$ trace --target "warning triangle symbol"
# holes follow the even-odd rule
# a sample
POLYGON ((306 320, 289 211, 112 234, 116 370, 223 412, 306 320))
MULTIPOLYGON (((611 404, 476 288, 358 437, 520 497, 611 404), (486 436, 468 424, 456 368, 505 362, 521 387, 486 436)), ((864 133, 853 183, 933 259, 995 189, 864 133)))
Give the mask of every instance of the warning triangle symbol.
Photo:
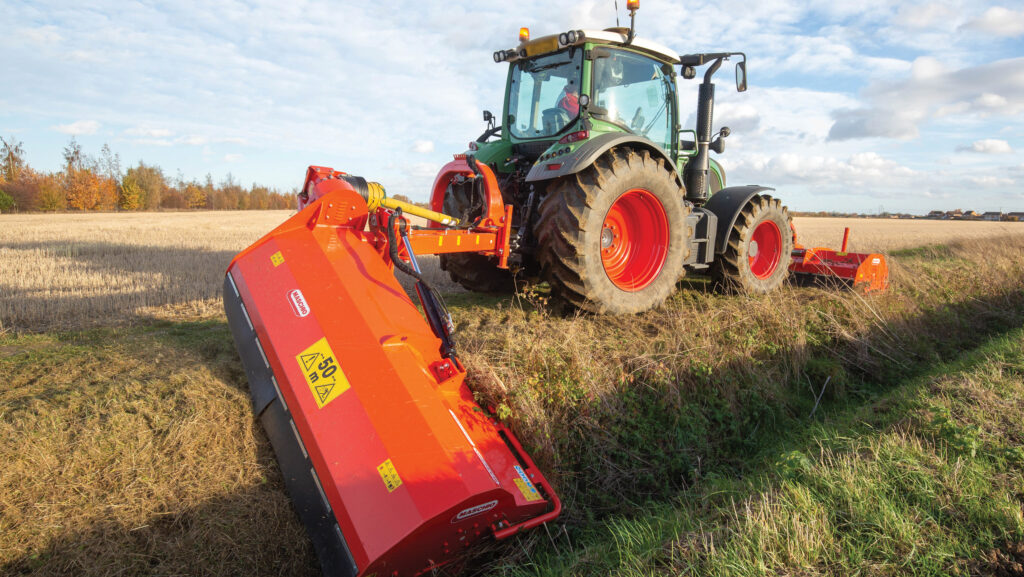
POLYGON ((319 352, 314 352, 301 355, 299 356, 305 371, 309 371, 311 367, 315 364, 320 354, 319 352))
POLYGON ((320 404, 324 403, 334 388, 335 382, 323 384, 315 387, 316 393, 319 399, 320 404))

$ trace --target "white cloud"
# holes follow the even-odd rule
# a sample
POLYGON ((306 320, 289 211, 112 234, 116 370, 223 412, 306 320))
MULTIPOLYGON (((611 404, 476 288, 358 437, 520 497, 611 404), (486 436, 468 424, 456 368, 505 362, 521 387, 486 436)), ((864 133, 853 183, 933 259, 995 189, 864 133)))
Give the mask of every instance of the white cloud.
POLYGON ((412 146, 411 150, 416 153, 425 154, 433 152, 435 148, 433 141, 429 140, 419 140, 414 142, 412 146))
POLYGON ((981 117, 992 115, 1012 116, 1024 110, 1024 56, 951 71, 947 70, 933 58, 919 58, 914 64, 910 77, 902 81, 873 84, 865 92, 870 107, 840 110, 834 114, 835 121, 829 133, 830 141, 869 137, 878 137, 908 139, 918 136, 920 125, 931 118, 976 114, 981 117))
POLYGON ((138 126, 124 130, 126 135, 147 138, 166 138, 172 136, 173 134, 172 130, 161 128, 155 128, 143 126, 138 126))
POLYGON ((888 191, 895 185, 916 177, 916 171, 901 165, 874 152, 856 153, 845 159, 828 156, 793 153, 788 152, 774 156, 754 156, 752 160, 737 163, 737 170, 753 175, 763 181, 785 184, 796 183, 867 192, 880 189, 888 191))
POLYGON ((914 29, 924 29, 939 25, 955 15, 955 11, 949 6, 938 2, 931 2, 924 5, 916 4, 905 4, 899 7, 895 19, 895 23, 914 29))
POLYGON ((969 179, 972 183, 982 187, 990 188, 991 187, 1001 187, 1013 185, 1015 181, 1013 179, 993 176, 970 177, 969 179))
POLYGON ((99 122, 92 120, 82 120, 69 124, 53 126, 56 131, 74 136, 95 134, 99 129, 101 125, 99 122))
POLYGON ((223 156, 224 161, 231 163, 242 161, 241 160, 245 157, 241 154, 234 153, 230 153, 223 156))
POLYGON ((957 151, 964 152, 971 152, 985 154, 1005 154, 1012 153, 1013 150, 1007 141, 998 139, 984 139, 973 142, 971 145, 957 147, 957 151))
POLYGON ((1014 37, 1024 35, 1024 9, 1016 11, 997 6, 994 6, 985 11, 981 17, 967 23, 964 28, 984 33, 1007 37, 1014 37))

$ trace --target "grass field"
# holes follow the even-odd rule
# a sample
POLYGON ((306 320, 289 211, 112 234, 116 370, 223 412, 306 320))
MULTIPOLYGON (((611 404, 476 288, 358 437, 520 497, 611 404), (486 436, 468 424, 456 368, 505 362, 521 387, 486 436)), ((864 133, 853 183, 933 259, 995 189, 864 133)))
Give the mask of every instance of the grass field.
MULTIPOLYGON (((508 298, 462 293, 448 294, 472 386, 487 404, 497 406, 559 489, 567 509, 560 521, 470 561, 471 573, 510 575, 1024 575, 1024 223, 854 220, 852 249, 890 253, 894 290, 874 297, 795 286, 765 297, 718 296, 695 278, 658 310, 626 319, 552 314, 523 297, 508 298)), ((286 217, 285 213, 0 216, 0 518, 0 574, 69 575, 317 575, 316 561, 285 495, 269 444, 250 416, 245 380, 222 314, 218 292, 224 268, 233 255, 286 217)), ((797 219, 801 243, 838 245, 844 222, 832 219, 797 219)))

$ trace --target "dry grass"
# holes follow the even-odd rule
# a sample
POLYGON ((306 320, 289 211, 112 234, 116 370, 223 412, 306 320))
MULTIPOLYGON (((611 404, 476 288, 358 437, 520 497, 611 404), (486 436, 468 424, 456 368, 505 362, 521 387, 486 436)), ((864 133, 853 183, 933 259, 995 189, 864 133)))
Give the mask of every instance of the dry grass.
POLYGON ((816 218, 807 217, 794 219, 798 234, 798 241, 805 246, 829 246, 838 249, 841 243, 844 227, 851 227, 850 251, 858 252, 888 252, 892 250, 959 241, 980 240, 1006 236, 1024 235, 1024 223, 1008 222, 877 219, 829 218, 816 218))
MULTIPOLYGON (((130 323, 142 318, 202 318, 220 315, 221 279, 230 258, 292 214, 287 210, 230 212, 27 215, 0 215, 0 330, 54 330, 130 323)), ((921 245, 1012 234, 1024 236, 1024 224, 1010 223, 797 218, 800 241, 808 245, 839 245, 844 225, 854 228, 851 250, 876 252, 921 245)), ((424 257, 421 263, 428 279, 443 292, 461 292, 438 267, 436 257, 424 257)))
MULTIPOLYGON (((220 288, 228 262, 240 251, 292 215, 292 211, 245 211, 233 212, 80 214, 44 215, 0 215, 0 330, 56 330, 129 323, 148 318, 205 318, 221 314, 220 288)), ((424 266, 430 278, 443 289, 458 290, 435 265, 436 258, 424 266)))

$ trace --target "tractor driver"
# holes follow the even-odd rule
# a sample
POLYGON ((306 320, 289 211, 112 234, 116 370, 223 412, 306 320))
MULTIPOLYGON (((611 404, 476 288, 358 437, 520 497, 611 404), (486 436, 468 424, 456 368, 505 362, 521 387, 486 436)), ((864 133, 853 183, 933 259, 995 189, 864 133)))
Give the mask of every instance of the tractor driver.
POLYGON ((579 99, 578 88, 571 79, 565 86, 558 102, 558 107, 563 109, 568 113, 570 118, 575 118, 579 112, 579 99))

